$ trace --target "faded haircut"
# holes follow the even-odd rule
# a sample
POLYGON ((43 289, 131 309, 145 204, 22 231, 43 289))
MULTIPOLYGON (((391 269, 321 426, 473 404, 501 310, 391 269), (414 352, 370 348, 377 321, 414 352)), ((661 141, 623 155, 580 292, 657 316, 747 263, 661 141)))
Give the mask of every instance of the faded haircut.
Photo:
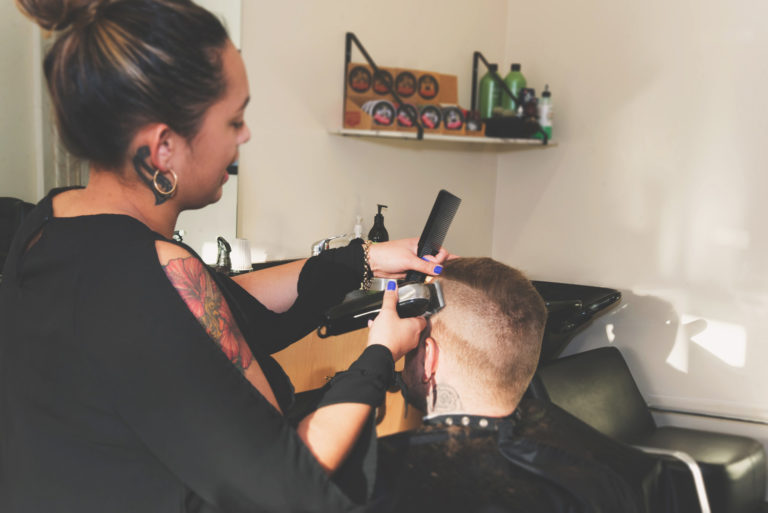
POLYGON ((455 368, 461 371, 467 385, 476 388, 478 394, 490 395, 498 405, 507 405, 512 409, 516 406, 532 378, 538 362, 547 313, 544 301, 528 279, 518 270, 489 258, 460 258, 446 262, 440 279, 446 302, 445 308, 432 317, 432 335, 441 349, 440 358, 450 358, 455 368))

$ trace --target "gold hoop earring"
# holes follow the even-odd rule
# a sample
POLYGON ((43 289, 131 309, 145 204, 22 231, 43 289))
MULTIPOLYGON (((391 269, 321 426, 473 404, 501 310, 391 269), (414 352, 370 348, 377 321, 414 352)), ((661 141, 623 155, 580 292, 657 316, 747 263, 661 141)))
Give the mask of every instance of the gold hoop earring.
POLYGON ((165 176, 161 175, 161 171, 157 169, 154 174, 153 179, 153 186, 156 193, 165 200, 173 196, 176 190, 178 182, 178 176, 170 167, 168 171, 172 176, 174 181, 171 184, 165 176))

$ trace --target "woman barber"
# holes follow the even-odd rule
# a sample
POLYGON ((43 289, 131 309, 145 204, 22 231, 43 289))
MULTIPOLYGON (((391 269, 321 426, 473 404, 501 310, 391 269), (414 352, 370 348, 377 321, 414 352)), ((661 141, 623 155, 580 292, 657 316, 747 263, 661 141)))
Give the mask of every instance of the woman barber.
POLYGON ((428 263, 416 257, 414 239, 372 246, 355 244, 304 261, 231 279, 213 274, 189 248, 170 240, 178 214, 219 200, 229 164, 237 160, 239 146, 250 138, 243 114, 250 96, 243 62, 217 18, 188 0, 17 0, 20 9, 45 29, 57 31, 57 38, 45 59, 44 67, 61 137, 72 154, 91 162, 88 187, 51 192, 27 219, 10 250, 0 294, 0 511, 154 512, 191 511, 343 511, 354 506, 326 476, 339 466, 393 377, 393 362, 415 346, 425 320, 397 318, 395 291, 387 292, 385 307, 371 327, 368 345, 358 360, 327 387, 318 409, 293 429, 282 417, 292 401, 291 383, 270 355, 317 327, 320 313, 373 275, 398 278, 409 268, 436 275, 447 253, 428 263))

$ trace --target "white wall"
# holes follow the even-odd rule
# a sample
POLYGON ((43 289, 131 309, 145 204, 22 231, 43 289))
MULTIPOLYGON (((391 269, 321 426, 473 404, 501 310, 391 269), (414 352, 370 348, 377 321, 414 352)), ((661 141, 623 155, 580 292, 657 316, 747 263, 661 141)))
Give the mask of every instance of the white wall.
POLYGON ((768 80, 768 34, 764 26, 768 4, 754 0, 649 2, 635 3, 605 0, 520 2, 509 0, 508 60, 521 61, 528 81, 538 88, 549 82, 555 104, 555 149, 499 157, 493 255, 543 279, 610 286, 624 290, 624 304, 571 344, 571 352, 609 343, 620 345, 649 403, 768 420, 768 349, 766 329, 768 305, 768 232, 765 228, 768 156, 764 139, 768 128, 768 98, 763 89, 768 80))
POLYGON ((13 2, 1 2, 0 7, 0 196, 17 197, 33 203, 40 198, 36 190, 35 130, 33 113, 35 109, 33 79, 33 53, 37 31, 32 23, 22 16, 13 2))
POLYGON ((195 0, 196 3, 220 17, 224 24, 231 40, 237 48, 241 48, 241 41, 240 34, 241 24, 242 0, 195 0))
MULTIPOLYGON (((451 250, 463 254, 490 254, 497 153, 413 141, 391 142, 329 135, 329 130, 340 129, 342 112, 344 44, 346 31, 354 31, 379 65, 432 70, 459 75, 460 103, 469 105, 472 52, 477 49, 501 57, 505 45, 506 1, 486 0, 476 2, 431 0, 416 2, 397 0, 385 4, 344 0, 330 2, 266 3, 253 1, 243 2, 242 51, 249 73, 252 99, 246 118, 253 135, 251 142, 242 147, 239 198, 239 235, 268 251, 270 258, 308 256, 311 242, 326 236, 352 231, 356 214, 363 214, 366 233, 371 227, 377 203, 387 204, 385 223, 391 238, 419 236, 438 190, 444 187, 464 200, 445 243, 451 250)), ((362 61, 362 56, 355 51, 353 61, 362 61)))
POLYGON ((761 138, 766 131, 766 97, 760 90, 768 75, 765 53, 766 34, 758 25, 768 6, 748 0, 727 5, 715 1, 631 4, 597 0, 575 3, 563 1, 395 2, 385 11, 373 4, 339 0, 328 3, 304 2, 303 6, 243 2, 242 50, 250 76, 253 102, 246 116, 254 137, 242 148, 238 232, 275 258, 305 256, 313 240, 351 230, 355 215, 362 214, 369 229, 376 202, 390 205, 385 221, 392 237, 418 235, 437 190, 444 187, 465 198, 446 244, 459 255, 488 254, 528 271, 535 278, 611 286, 624 291, 623 307, 573 343, 571 351, 608 343, 606 329, 625 353, 648 400, 655 404, 768 419, 768 399, 762 363, 768 352, 761 326, 768 306, 768 238, 761 227, 766 155, 761 138), (478 50, 504 67, 520 61, 530 84, 540 90, 548 82, 555 102, 555 148, 502 151, 411 142, 386 142, 329 135, 341 122, 344 32, 354 30, 380 65, 434 69, 459 75, 460 103, 469 105, 471 51, 478 50))

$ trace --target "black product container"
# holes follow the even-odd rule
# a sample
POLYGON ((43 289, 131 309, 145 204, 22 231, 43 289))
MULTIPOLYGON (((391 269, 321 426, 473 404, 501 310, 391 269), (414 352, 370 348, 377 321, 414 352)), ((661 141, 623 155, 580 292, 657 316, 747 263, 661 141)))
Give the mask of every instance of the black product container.
POLYGON ((459 107, 449 106, 443 108, 443 124, 446 130, 460 130, 464 127, 465 121, 465 116, 459 107))
POLYGON ((413 128, 418 117, 418 112, 416 108, 411 104, 404 103, 398 106, 397 113, 397 125, 400 127, 413 128))
POLYGON ((420 119, 421 125, 429 129, 435 130, 439 128, 442 120, 442 112, 440 108, 434 105, 423 105, 420 109, 420 119))
POLYGON ((486 127, 485 136, 489 137, 510 138, 531 138, 539 129, 539 125, 536 119, 532 117, 528 118, 522 118, 511 116, 507 117, 494 117, 484 120, 486 127))
POLYGON ((368 235, 368 239, 373 242, 385 242, 389 240, 388 232, 384 226, 384 218, 381 210, 388 207, 386 205, 378 204, 378 212, 374 218, 374 223, 368 235))
POLYGON ((379 70, 378 73, 374 73, 373 78, 373 89, 375 93, 380 95, 384 95, 389 93, 392 87, 393 83, 393 78, 390 72, 385 70, 379 70))

